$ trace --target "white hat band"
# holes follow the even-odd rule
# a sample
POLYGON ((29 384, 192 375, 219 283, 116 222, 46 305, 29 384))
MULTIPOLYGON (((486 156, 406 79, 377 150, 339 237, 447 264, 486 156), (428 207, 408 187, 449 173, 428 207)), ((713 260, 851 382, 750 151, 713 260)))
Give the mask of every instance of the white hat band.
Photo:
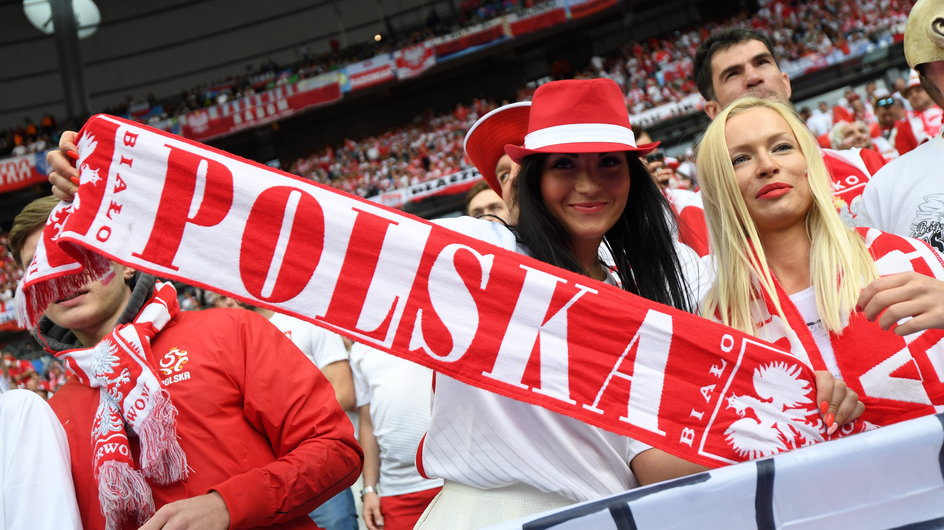
POLYGON ((636 147, 635 136, 631 129, 619 125, 599 123, 583 123, 554 126, 538 130, 526 135, 524 145, 525 149, 538 149, 554 145, 578 143, 616 143, 636 147))

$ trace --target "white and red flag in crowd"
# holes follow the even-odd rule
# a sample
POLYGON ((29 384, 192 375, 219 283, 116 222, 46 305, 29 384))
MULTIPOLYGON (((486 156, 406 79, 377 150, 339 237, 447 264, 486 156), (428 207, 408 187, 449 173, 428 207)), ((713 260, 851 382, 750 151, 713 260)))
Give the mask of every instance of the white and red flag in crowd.
POLYGON ((399 79, 407 79, 418 75, 435 66, 436 62, 435 49, 431 42, 427 41, 415 45, 403 48, 395 52, 394 55, 396 66, 396 77, 399 79))

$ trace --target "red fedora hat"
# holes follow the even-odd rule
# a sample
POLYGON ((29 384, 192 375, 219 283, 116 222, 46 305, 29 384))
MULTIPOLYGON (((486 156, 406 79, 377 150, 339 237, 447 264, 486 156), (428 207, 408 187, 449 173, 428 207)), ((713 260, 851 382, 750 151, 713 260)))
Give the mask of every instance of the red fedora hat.
POLYGON ((496 167, 499 160, 505 153, 504 148, 505 144, 522 145, 528 126, 529 113, 531 101, 524 101, 502 106, 491 111, 478 119, 465 135, 464 148, 466 155, 493 190, 501 196, 502 192, 496 173, 496 167))
POLYGON ((526 156, 538 153, 586 153, 631 151, 643 156, 657 147, 659 142, 637 145, 630 123, 623 93, 617 84, 610 79, 601 78, 586 80, 568 80, 549 82, 539 87, 533 95, 528 130, 522 146, 510 144, 505 145, 505 152, 519 164, 526 156))

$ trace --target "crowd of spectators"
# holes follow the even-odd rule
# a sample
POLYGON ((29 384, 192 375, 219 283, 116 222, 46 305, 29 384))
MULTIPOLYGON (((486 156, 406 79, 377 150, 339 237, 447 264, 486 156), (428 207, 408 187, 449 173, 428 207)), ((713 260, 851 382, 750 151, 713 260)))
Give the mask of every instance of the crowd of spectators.
POLYGON ((468 166, 463 158, 463 141, 465 133, 478 118, 497 106, 495 102, 478 98, 469 105, 458 104, 453 112, 434 116, 431 112, 418 116, 409 124, 378 135, 358 140, 346 139, 338 146, 329 146, 307 157, 296 160, 290 167, 290 172, 362 197, 370 197, 385 191, 403 187, 454 173, 468 166))
MULTIPOLYGON (((344 46, 336 39, 329 40, 329 50, 320 54, 313 53, 307 44, 297 48, 294 62, 281 65, 269 59, 263 61, 257 66, 247 64, 245 72, 183 90, 179 95, 159 99, 152 92, 142 98, 129 96, 99 111, 122 116, 150 124, 177 117, 192 111, 235 100, 290 83, 340 69, 344 66, 461 29, 470 25, 543 3, 550 0, 464 0, 455 17, 443 18, 435 9, 431 9, 424 22, 417 27, 401 28, 393 34, 383 35, 381 39, 344 46)), ((76 129, 76 124, 67 124, 57 129, 55 117, 46 113, 37 125, 32 118, 25 118, 23 124, 0 131, 0 158, 40 152, 58 143, 58 134, 64 129, 76 129)))
POLYGON ((42 360, 30 361, 16 358, 13 354, 3 351, 0 355, 0 392, 18 388, 33 391, 45 400, 51 397, 66 381, 66 373, 61 362, 48 356, 42 360))
POLYGON ((10 307, 15 293, 17 283, 21 275, 20 271, 12 257, 8 251, 8 238, 6 232, 0 231, 0 315, 5 314, 10 307))
MULTIPOLYGON (((795 76, 892 43, 899 37, 912 0, 869 0, 852 4, 841 0, 814 0, 799 6, 788 0, 767 0, 756 13, 742 13, 721 22, 706 22, 662 37, 629 42, 614 54, 593 57, 588 65, 576 70, 564 61, 553 64, 553 78, 586 77, 610 77, 623 87, 630 114, 639 114, 658 107, 669 110, 660 114, 662 120, 692 109, 671 105, 698 93, 692 78, 692 59, 699 42, 721 26, 748 25, 771 34, 783 69, 795 76)), ((462 156, 462 135, 478 117, 495 106, 493 102, 480 100, 458 104, 452 113, 434 115, 428 111, 407 124, 372 137, 348 139, 288 164, 291 172, 363 197, 446 175, 468 167, 462 156)), ((511 0, 498 1, 468 0, 461 3, 458 17, 445 21, 433 10, 423 27, 389 39, 342 48, 334 41, 329 52, 315 56, 306 48, 301 48, 293 65, 278 65, 271 61, 225 80, 184 91, 179 97, 160 103, 152 94, 143 100, 129 99, 105 111, 125 115, 147 122, 225 102, 328 71, 389 50, 542 2, 511 0)), ((5 153, 40 151, 55 143, 55 119, 47 114, 38 127, 28 120, 20 127, 0 133, 0 157, 5 153)), ((528 97, 527 88, 518 97, 528 97)))
POLYGON ((29 118, 24 119, 23 123, 17 126, 0 131, 0 158, 14 156, 21 156, 26 154, 43 152, 58 142, 58 136, 61 131, 57 127, 57 123, 55 117, 47 113, 42 116, 38 123, 29 118))
POLYGON ((638 114, 669 103, 678 102, 698 93, 693 78, 693 58, 698 45, 709 35, 721 27, 751 26, 770 35, 779 58, 781 69, 794 77, 891 44, 901 37, 905 20, 913 2, 909 0, 871 0, 866 2, 850 3, 839 0, 816 0, 804 3, 801 8, 786 0, 768 0, 757 13, 742 13, 721 22, 709 22, 687 28, 659 38, 628 42, 615 55, 593 57, 588 66, 576 72, 568 72, 565 64, 562 71, 554 72, 559 77, 608 77, 620 84, 627 96, 627 105, 631 114, 638 114))
MULTIPOLYGON (((630 114, 637 114, 698 94, 692 75, 694 52, 703 39, 722 26, 747 25, 767 32, 772 36, 783 67, 801 73, 851 55, 854 48, 861 52, 889 45, 901 36, 903 24, 912 4, 911 0, 872 0, 854 5, 838 0, 817 0, 805 3, 802 14, 786 0, 773 0, 765 3, 757 14, 742 13, 721 23, 712 22, 678 31, 664 37, 628 42, 616 53, 606 56, 595 56, 585 68, 575 72, 565 61, 553 64, 553 78, 609 77, 623 87, 630 114)), ((340 146, 331 146, 291 164, 290 172, 364 197, 441 176, 451 170, 468 167, 462 156, 462 134, 481 115, 494 107, 494 103, 477 100, 466 106, 460 103, 454 112, 431 117, 419 115, 412 123, 389 132, 353 141, 347 138, 340 146)), ((663 116, 668 117, 691 110, 682 107, 663 116)), ((529 91, 523 87, 518 98, 528 97, 529 91)))

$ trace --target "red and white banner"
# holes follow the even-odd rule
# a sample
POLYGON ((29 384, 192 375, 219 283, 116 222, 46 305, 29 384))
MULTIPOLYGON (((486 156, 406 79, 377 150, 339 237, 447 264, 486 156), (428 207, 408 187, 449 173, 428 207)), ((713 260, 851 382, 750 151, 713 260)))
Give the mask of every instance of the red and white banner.
POLYGON ((0 194, 13 191, 37 184, 45 183, 47 179, 46 173, 44 153, 40 153, 0 159, 0 194))
MULTIPOLYGON (((828 440, 817 406, 812 370, 790 354, 740 332, 463 234, 466 223, 507 230, 470 217, 451 220, 456 231, 126 120, 100 115, 91 118, 80 133, 82 169, 98 178, 82 176, 74 210, 64 222, 56 246, 78 245, 134 268, 223 292, 252 304, 289 313, 477 387, 552 410, 650 444, 691 461, 717 466, 828 440)), ((27 270, 23 301, 45 287, 33 262, 27 270)), ((836 434, 841 436, 863 429, 859 421, 836 434)))
POLYGON ((0 301, 0 331, 21 331, 25 329, 18 324, 15 311, 12 304, 6 304, 0 301))
POLYGON ((290 116, 304 109, 337 101, 341 98, 341 93, 338 75, 333 73, 326 75, 300 81, 296 83, 280 86, 266 92, 208 108, 188 113, 181 121, 181 135, 196 140, 205 140, 261 125, 290 116))
POLYGON ((637 114, 631 114, 630 119, 632 124, 642 127, 648 127, 665 120, 674 117, 693 114, 701 111, 704 106, 704 99, 700 94, 695 93, 689 95, 678 101, 661 105, 637 114))
POLYGON ((368 199, 392 208, 400 208, 408 202, 419 200, 438 195, 452 195, 466 192, 470 188, 482 178, 476 169, 470 168, 448 175, 403 188, 385 192, 368 199))
POLYGON ((391 53, 383 53, 370 59, 349 65, 343 68, 343 70, 347 78, 344 84, 346 88, 345 91, 363 89, 381 83, 395 79, 395 63, 391 53))
POLYGON ((489 43, 504 37, 503 18, 498 18, 485 23, 473 26, 466 29, 436 38, 431 41, 435 47, 436 57, 441 58, 458 53, 468 48, 489 43))
POLYGON ((398 79, 407 79, 421 74, 436 65, 435 49, 429 41, 395 51, 396 75, 398 79))
POLYGON ((572 5, 569 8, 571 17, 575 19, 586 17, 599 12, 616 5, 617 0, 588 0, 583 2, 572 5))
POLYGON ((476 169, 467 169, 459 172, 423 182, 418 184, 407 187, 407 200, 409 201, 421 199, 436 195, 447 195, 465 192, 476 182, 482 178, 476 169))
POLYGON ((516 37, 551 27, 557 24, 561 24, 566 22, 567 18, 565 10, 560 7, 556 7, 549 10, 544 10, 535 14, 513 16, 510 23, 511 33, 516 37))

